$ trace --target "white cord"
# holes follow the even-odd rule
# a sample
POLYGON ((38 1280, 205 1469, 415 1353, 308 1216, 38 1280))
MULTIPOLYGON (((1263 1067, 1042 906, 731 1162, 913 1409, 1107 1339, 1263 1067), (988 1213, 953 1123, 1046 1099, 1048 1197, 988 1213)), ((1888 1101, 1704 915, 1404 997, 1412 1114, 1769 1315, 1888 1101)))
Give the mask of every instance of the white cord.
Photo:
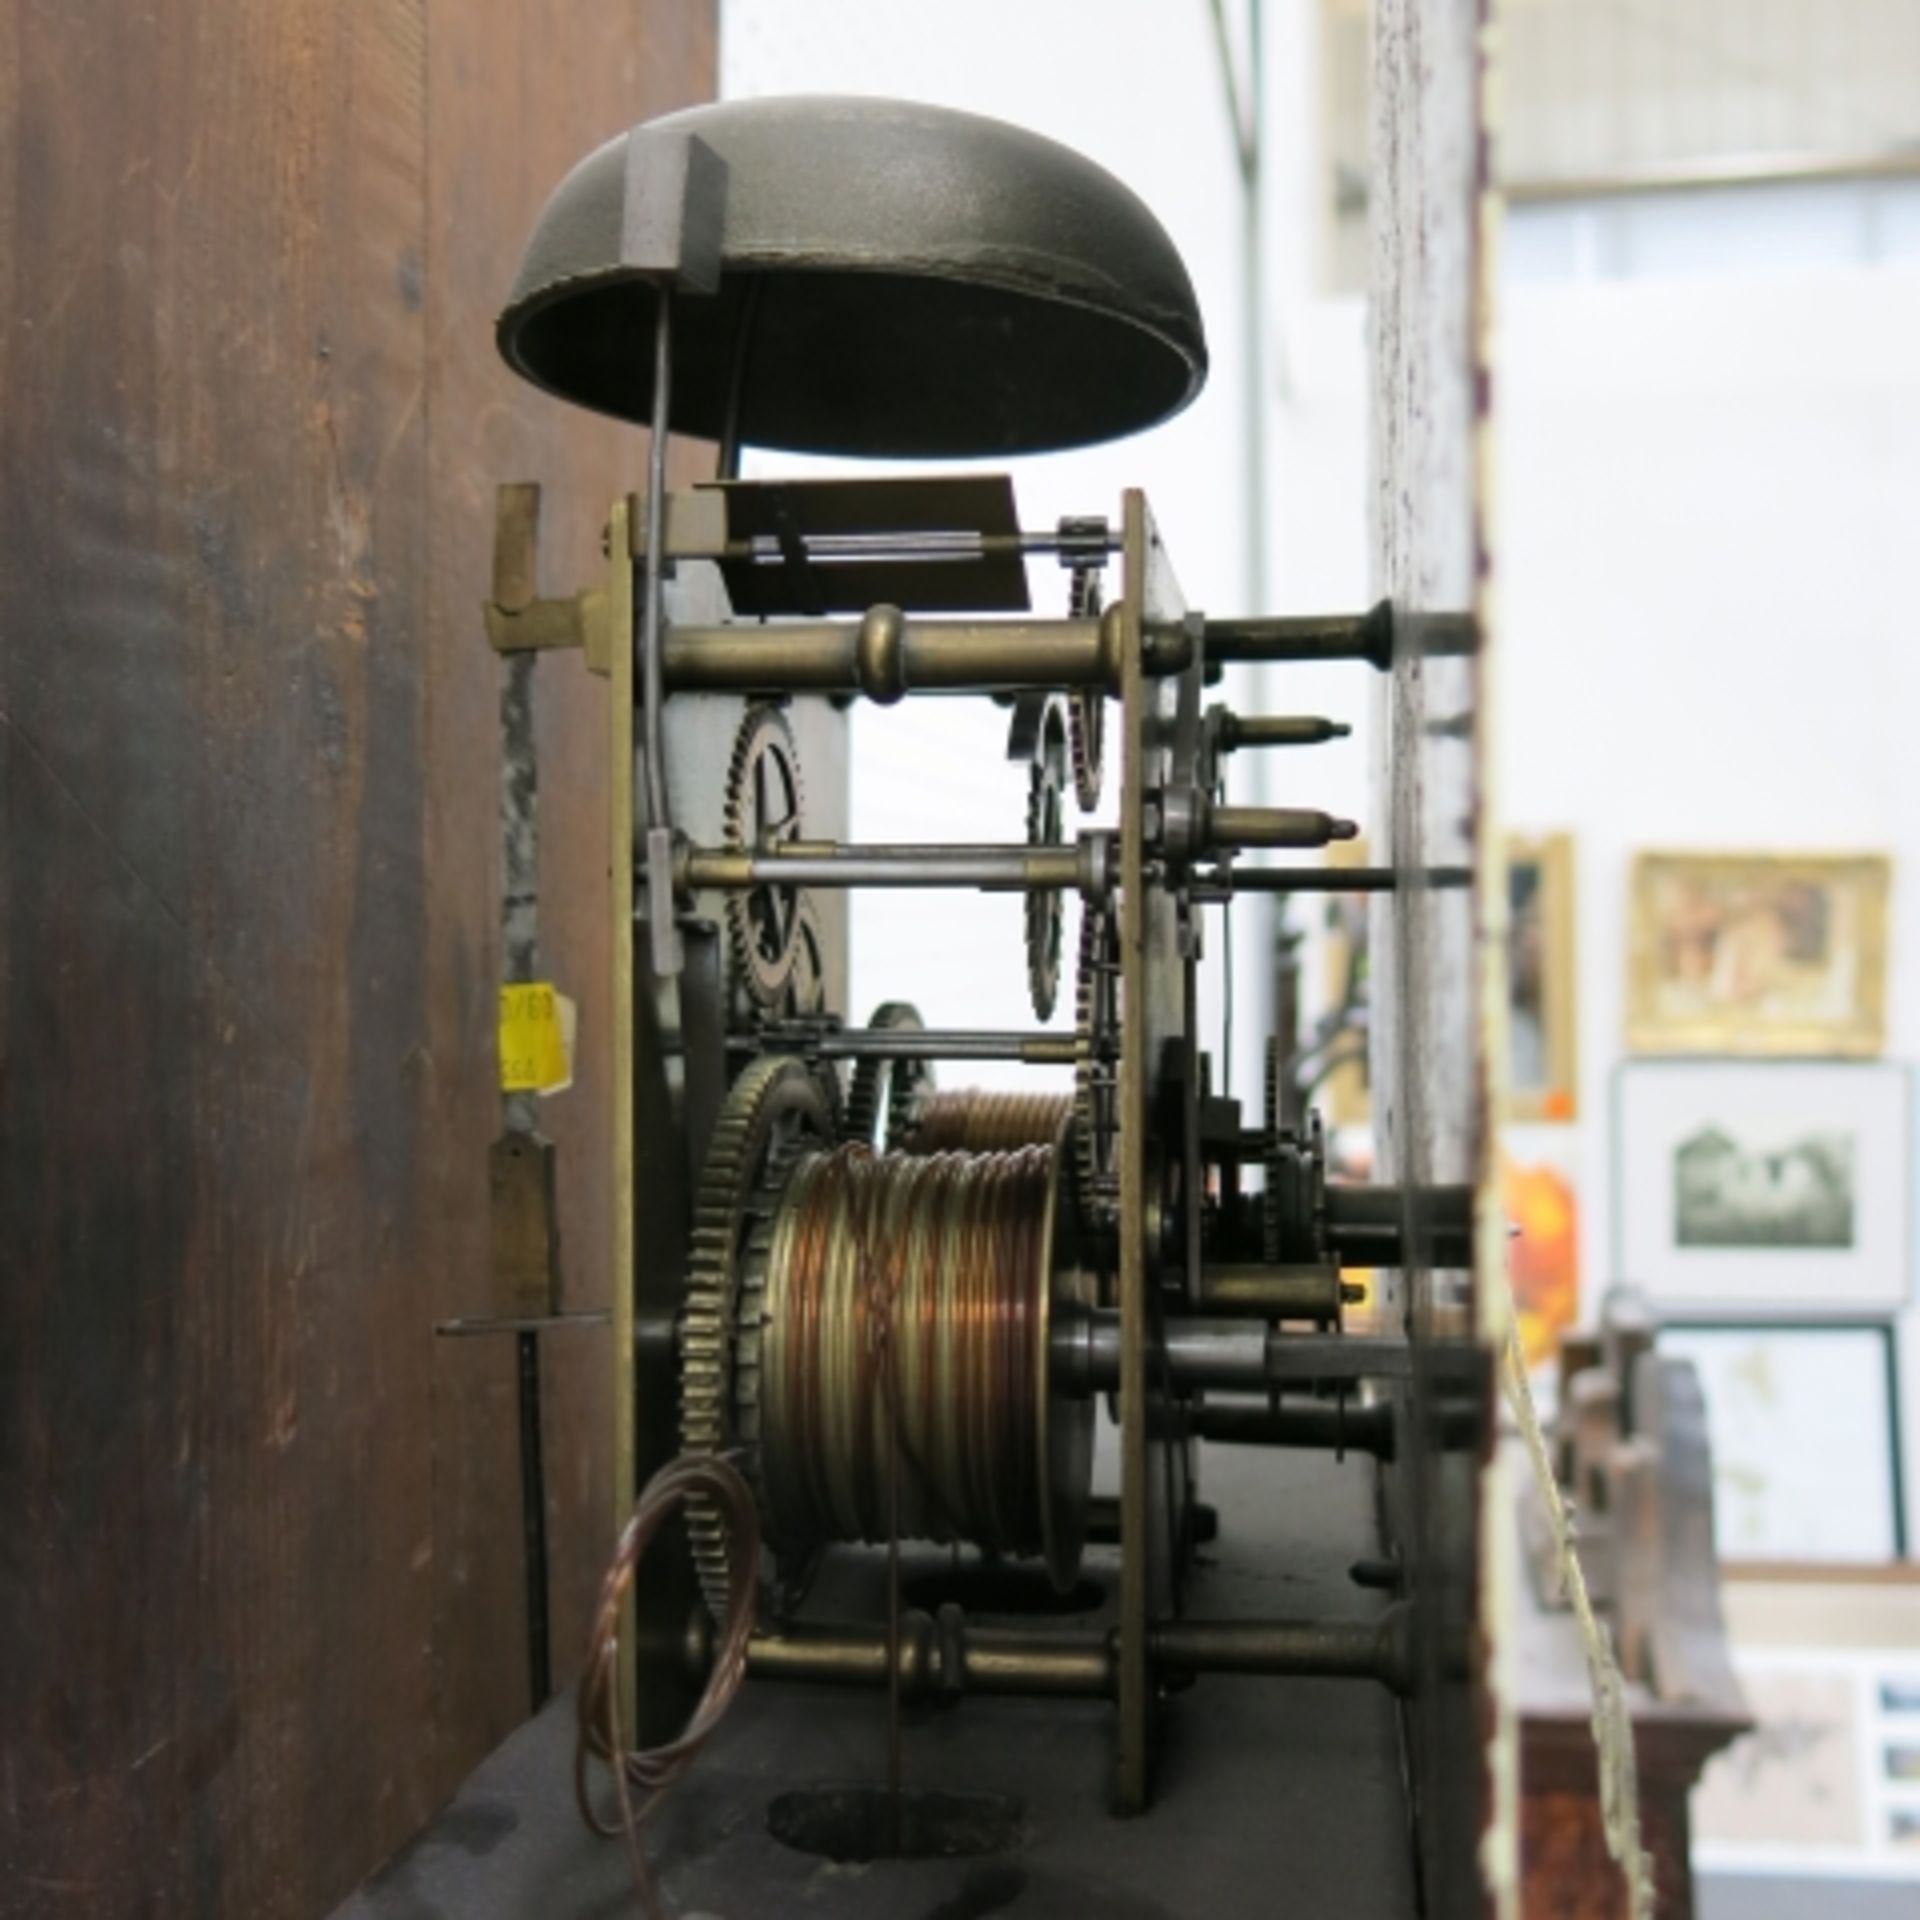
POLYGON ((1552 1527, 1557 1564, 1577 1620, 1584 1647, 1592 1699, 1592 1727, 1596 1750, 1603 1829, 1609 1853, 1620 1866, 1627 1884, 1632 1920, 1654 1920, 1655 1891, 1652 1861, 1642 1846, 1633 1728, 1624 1682, 1607 1630, 1595 1615, 1576 1549, 1575 1522, 1557 1482, 1529 1382, 1515 1317, 1510 1306, 1502 1372, 1505 1395, 1524 1436, 1534 1475, 1552 1527))

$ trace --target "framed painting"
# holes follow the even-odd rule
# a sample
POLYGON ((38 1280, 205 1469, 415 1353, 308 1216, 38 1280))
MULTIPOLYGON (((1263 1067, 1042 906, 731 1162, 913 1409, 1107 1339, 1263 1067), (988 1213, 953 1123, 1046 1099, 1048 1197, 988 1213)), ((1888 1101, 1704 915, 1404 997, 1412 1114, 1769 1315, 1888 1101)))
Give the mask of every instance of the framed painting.
POLYGON ((1575 894, 1572 838, 1557 832, 1541 838, 1510 840, 1507 853, 1509 909, 1508 955, 1509 1117, 1520 1122, 1568 1122, 1577 1118, 1577 1068, 1575 894))
POLYGON ((1874 1064, 1717 1062, 1626 1062, 1615 1080, 1615 1272, 1669 1314, 1858 1314, 1892 1312, 1904 1303, 1908 1288, 1908 1076, 1902 1067, 1874 1064))
POLYGON ((1636 1053, 1875 1057, 1883 1050, 1889 861, 1883 856, 1654 853, 1637 856, 1632 882, 1627 1044, 1636 1053))
POLYGON ((1894 1337, 1888 1326, 1771 1322, 1744 1325, 1668 1323, 1657 1336, 1661 1353, 1692 1362, 1704 1396, 1712 1448, 1715 1545, 1721 1561, 1878 1566, 1905 1553, 1894 1337))

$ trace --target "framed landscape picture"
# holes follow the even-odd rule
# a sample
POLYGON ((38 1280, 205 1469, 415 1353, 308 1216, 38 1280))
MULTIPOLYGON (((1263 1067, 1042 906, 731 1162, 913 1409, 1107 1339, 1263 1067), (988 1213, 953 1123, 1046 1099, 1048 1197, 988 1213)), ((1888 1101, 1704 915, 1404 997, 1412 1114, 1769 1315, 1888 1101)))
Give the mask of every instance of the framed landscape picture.
POLYGON ((1509 1115, 1522 1122, 1562 1122, 1577 1119, 1577 1077, 1575 976, 1575 903, 1573 847, 1570 835, 1558 833, 1535 839, 1514 839, 1508 844, 1509 1115))
POLYGON ((1711 1062, 1628 1062, 1615 1081, 1615 1273, 1643 1290, 1663 1312, 1838 1314, 1887 1311, 1904 1303, 1908 1282, 1908 1079, 1905 1069, 1887 1064, 1711 1062))
POLYGON ((1846 1326, 1779 1323, 1743 1325, 1668 1323, 1658 1334, 1660 1352, 1693 1363, 1705 1401, 1713 1461, 1715 1546, 1721 1561, 1882 1564, 1904 1553, 1897 1394, 1892 1330, 1883 1324, 1846 1326))
POLYGON ((1889 862, 1882 856, 1644 853, 1635 860, 1632 885, 1627 1042, 1631 1052, 1651 1054, 1742 1054, 1873 1057, 1882 1050, 1889 862))

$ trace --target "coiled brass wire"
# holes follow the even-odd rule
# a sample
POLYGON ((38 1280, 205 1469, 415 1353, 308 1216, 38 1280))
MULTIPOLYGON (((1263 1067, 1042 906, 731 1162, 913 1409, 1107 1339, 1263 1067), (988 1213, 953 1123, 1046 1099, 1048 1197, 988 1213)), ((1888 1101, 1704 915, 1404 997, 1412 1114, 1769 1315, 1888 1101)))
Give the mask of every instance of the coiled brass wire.
POLYGON ((759 1518, 753 1495, 737 1471, 720 1456, 684 1454, 655 1473, 644 1488, 619 1539, 600 1592, 578 1690, 574 1790, 582 1817, 597 1834, 623 1836, 637 1888, 649 1920, 663 1920, 659 1898, 640 1844, 639 1827, 724 1717, 744 1678, 757 1601, 760 1546, 759 1518), (732 1540, 728 1594, 705 1687, 694 1711, 678 1737, 651 1749, 628 1749, 620 1715, 620 1631, 642 1557, 670 1515, 695 1491, 706 1496, 723 1516, 732 1540), (588 1783, 590 1759, 605 1763, 614 1778, 616 1818, 604 1818, 594 1806, 588 1783))
POLYGON ((1072 1108, 1072 1096, 962 1089, 927 1092, 920 1097, 901 1146, 905 1152, 921 1155, 950 1151, 982 1153, 1011 1151, 1031 1145, 1049 1145, 1072 1108))
POLYGON ((1031 1145, 1009 1153, 876 1157, 855 1145, 797 1163, 773 1227, 766 1274, 760 1375, 762 1500, 768 1537, 781 1547, 890 1539, 896 1512, 898 1537, 966 1541, 1007 1555, 1043 1552, 1045 1335, 1051 1254, 1053 1148, 1031 1145))

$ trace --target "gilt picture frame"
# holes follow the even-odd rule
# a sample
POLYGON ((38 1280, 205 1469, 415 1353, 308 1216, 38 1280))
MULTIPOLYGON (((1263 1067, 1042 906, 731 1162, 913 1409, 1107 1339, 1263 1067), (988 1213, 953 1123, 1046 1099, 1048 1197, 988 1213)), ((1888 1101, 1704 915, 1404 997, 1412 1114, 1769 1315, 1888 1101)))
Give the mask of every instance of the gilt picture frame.
POLYGON ((1631 880, 1627 1046, 1632 1053, 1876 1058, 1884 1047, 1887 922, 1892 863, 1882 854, 1644 852, 1636 857, 1631 880))
POLYGON ((1558 832, 1536 837, 1513 837, 1507 847, 1509 914, 1508 953, 1508 1118, 1522 1123, 1567 1123, 1578 1119, 1576 920, 1574 849, 1570 834, 1558 832))

